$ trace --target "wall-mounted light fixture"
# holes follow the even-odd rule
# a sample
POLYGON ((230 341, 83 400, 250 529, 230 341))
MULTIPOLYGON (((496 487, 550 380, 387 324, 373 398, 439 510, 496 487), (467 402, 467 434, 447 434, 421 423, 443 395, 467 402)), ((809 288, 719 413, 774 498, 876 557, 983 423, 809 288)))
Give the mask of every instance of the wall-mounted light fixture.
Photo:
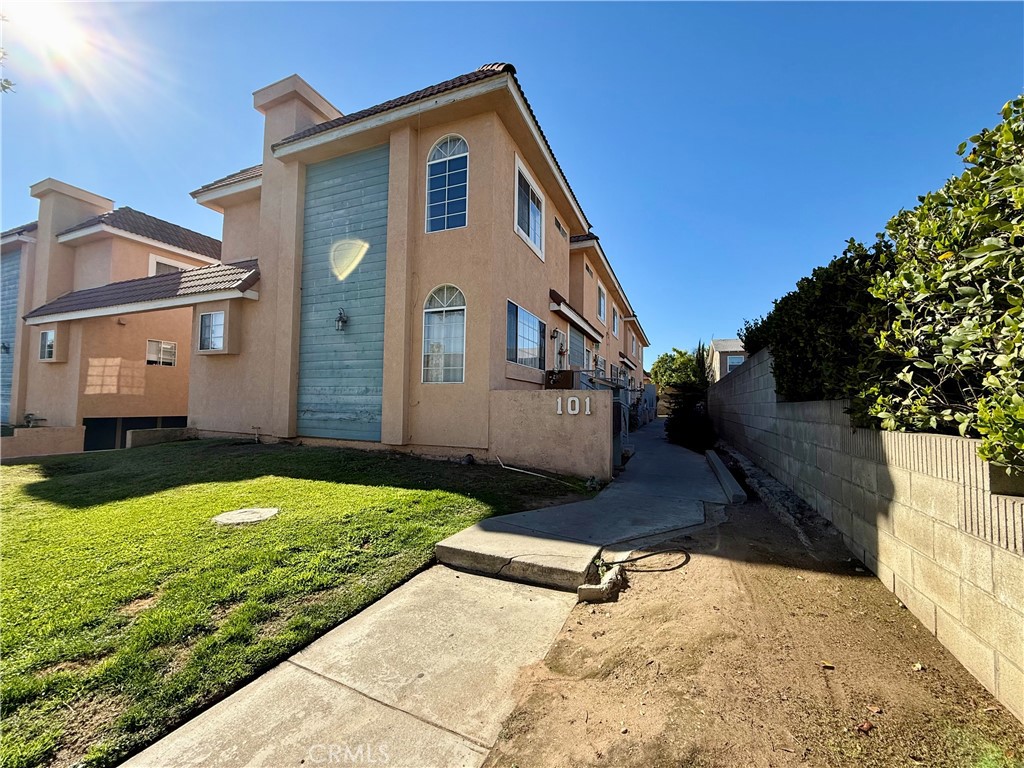
POLYGON ((551 339, 556 339, 558 335, 559 331, 558 329, 552 329, 550 336, 551 339))
POLYGON ((343 308, 339 308, 338 313, 336 320, 336 331, 343 331, 348 321, 348 317, 343 308))
POLYGON ((10 347, 8 343, 4 342, 0 344, 0 353, 6 354, 10 354, 10 347))

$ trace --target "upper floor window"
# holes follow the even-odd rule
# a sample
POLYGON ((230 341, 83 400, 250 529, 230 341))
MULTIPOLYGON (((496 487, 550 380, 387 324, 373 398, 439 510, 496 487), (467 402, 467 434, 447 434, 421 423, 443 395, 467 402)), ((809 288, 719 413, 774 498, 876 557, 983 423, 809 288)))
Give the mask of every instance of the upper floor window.
POLYGON ((635 335, 631 334, 631 347, 632 355, 635 357, 637 353, 637 341, 635 335))
POLYGON ((431 292, 424 305, 423 362, 422 382, 427 383, 462 383, 464 378, 466 302, 463 292, 453 285, 443 285, 431 292))
POLYGON ((147 365, 176 366, 176 342, 171 342, 151 339, 147 341, 147 352, 146 361, 147 365))
POLYGON ((155 254, 150 254, 149 259, 149 276, 177 273, 195 268, 195 265, 179 261, 163 256, 159 256, 155 254))
POLYGON ((612 331, 614 336, 618 338, 619 332, 619 316, 617 308, 613 306, 612 315, 612 331))
POLYGON ((727 373, 731 373, 736 368, 740 366, 745 361, 745 357, 741 355, 727 355, 727 373))
POLYGON ((199 349, 204 351, 211 350, 224 350, 224 330, 225 314, 222 310, 217 312, 201 313, 200 318, 200 328, 199 349))
POLYGON ((539 191, 539 187, 528 174, 525 168, 519 163, 517 159, 516 214, 515 229, 533 249, 538 256, 543 260, 544 256, 543 237, 543 211, 544 201, 539 191))
POLYGON ((607 302, 605 288, 598 282, 597 291, 597 313, 599 318, 602 322, 606 321, 606 306, 607 302))
POLYGON ((55 330, 43 330, 40 334, 39 360, 51 360, 55 358, 55 330))
POLYGON ((426 231, 432 232, 465 227, 467 222, 468 182, 468 144, 461 136, 452 135, 441 139, 432 149, 428 158, 427 171, 427 188, 426 231))
POLYGON ((507 361, 544 370, 546 363, 545 355, 546 341, 546 324, 536 316, 508 300, 507 305, 507 361))

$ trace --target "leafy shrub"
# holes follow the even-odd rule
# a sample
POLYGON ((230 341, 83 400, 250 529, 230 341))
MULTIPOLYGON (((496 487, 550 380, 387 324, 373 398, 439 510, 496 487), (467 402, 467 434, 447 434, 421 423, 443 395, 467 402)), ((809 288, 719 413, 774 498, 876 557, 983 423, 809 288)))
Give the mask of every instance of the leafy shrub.
MULTIPOLYGON (((1024 327, 1024 96, 1004 105, 1001 124, 970 138, 973 146, 964 160, 969 169, 937 190, 920 198, 916 208, 899 212, 869 248, 851 239, 842 255, 797 283, 796 290, 777 300, 768 316, 745 323, 739 334, 749 352, 770 347, 779 396, 790 400, 851 398, 854 423, 870 423, 888 430, 939 431, 981 437, 980 457, 1024 474, 1024 327)), ((966 141, 957 151, 965 154, 966 141)))
MULTIPOLYGON (((1002 124, 971 137, 972 148, 964 161, 969 169, 919 200, 921 204, 890 219, 886 233, 894 252, 891 265, 874 276, 869 291, 878 301, 870 307, 869 318, 879 353, 872 359, 871 382, 861 393, 863 407, 887 429, 958 431, 963 435, 981 436, 981 457, 1021 472, 1024 468, 1024 338, 1021 313, 1024 302, 1024 96, 1004 105, 1002 124)), ((964 154, 966 142, 957 151, 964 154)))
POLYGON ((707 411, 706 398, 706 389, 692 382, 686 382, 673 387, 671 391, 666 392, 669 408, 669 414, 665 424, 666 436, 669 441, 701 453, 713 447, 715 440, 715 433, 707 411))

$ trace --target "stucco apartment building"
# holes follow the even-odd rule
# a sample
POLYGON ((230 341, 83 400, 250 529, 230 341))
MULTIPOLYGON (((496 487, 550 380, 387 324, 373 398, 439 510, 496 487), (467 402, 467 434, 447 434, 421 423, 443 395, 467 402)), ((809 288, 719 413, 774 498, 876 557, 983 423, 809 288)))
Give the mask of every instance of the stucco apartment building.
MULTIPOLYGON (((155 275, 175 282, 181 272, 219 263, 220 243, 214 239, 126 207, 115 209, 111 200, 50 178, 32 186, 30 192, 39 202, 39 220, 0 234, 0 334, 0 405, 3 423, 20 424, 30 421, 41 426, 79 427, 43 451, 123 447, 125 431, 133 428, 185 426, 187 416, 192 307, 140 314, 80 313, 66 303, 69 296, 108 291, 111 284, 155 275)), ((20 438, 5 440, 4 455, 12 455, 20 438)))
MULTIPOLYGON (((496 424, 528 423, 541 417, 496 404, 496 393, 545 389, 545 371, 574 368, 640 384, 647 339, 632 307, 552 151, 510 65, 491 64, 453 79, 345 116, 297 75, 254 92, 254 105, 266 122, 260 164, 205 185, 192 193, 197 202, 223 214, 222 265, 194 271, 223 277, 187 295, 167 285, 159 300, 193 305, 188 424, 204 434, 238 433, 353 441, 425 452, 495 454, 496 424)), ((75 293, 64 300, 95 313, 110 312, 109 300, 95 294, 75 293)), ((52 305, 36 311, 39 319, 57 310, 52 305)), ((122 294, 120 310, 129 309, 131 296, 122 294)), ((144 280, 130 290, 149 290, 144 280)))

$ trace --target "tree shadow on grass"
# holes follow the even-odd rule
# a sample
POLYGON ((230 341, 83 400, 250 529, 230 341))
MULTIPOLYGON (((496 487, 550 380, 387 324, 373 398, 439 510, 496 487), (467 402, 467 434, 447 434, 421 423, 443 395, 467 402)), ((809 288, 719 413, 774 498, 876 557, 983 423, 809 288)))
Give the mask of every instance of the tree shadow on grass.
POLYGON ((234 440, 195 440, 135 449, 7 462, 8 466, 22 464, 37 465, 44 479, 25 485, 25 492, 33 498, 71 508, 81 509, 151 495, 180 487, 206 483, 238 482, 267 476, 422 491, 441 491, 461 494, 487 504, 496 515, 553 502, 578 500, 589 496, 583 483, 567 478, 550 479, 511 473, 497 466, 425 459, 391 452, 315 446, 298 446, 234 440))

